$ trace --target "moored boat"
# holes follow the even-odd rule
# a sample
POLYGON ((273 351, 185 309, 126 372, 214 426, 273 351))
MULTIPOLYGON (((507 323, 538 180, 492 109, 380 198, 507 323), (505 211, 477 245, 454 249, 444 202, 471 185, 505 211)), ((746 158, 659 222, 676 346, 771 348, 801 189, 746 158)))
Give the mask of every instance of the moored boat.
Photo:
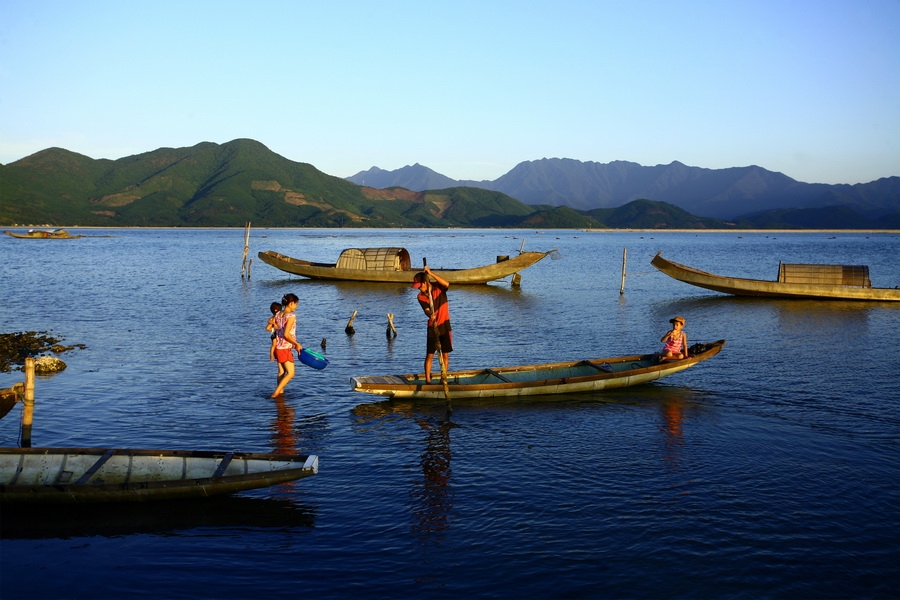
MULTIPOLYGON (((362 282, 411 283, 415 273, 421 269, 412 266, 408 251, 403 248, 350 248, 342 251, 337 263, 317 263, 290 257, 273 251, 260 252, 258 256, 264 262, 287 273, 320 280, 337 280, 362 282)), ((499 257, 495 263, 473 268, 459 269, 432 269, 437 274, 452 284, 482 284, 510 276, 536 263, 552 252, 522 252, 513 258, 499 257)))
MULTIPOLYGON (((709 344, 695 344, 689 350, 689 358, 660 362, 657 354, 634 355, 519 366, 456 371, 447 373, 448 388, 451 399, 544 395, 597 391, 645 384, 687 369, 718 354, 727 342, 723 339, 709 344)), ((351 382, 353 391, 368 393, 395 398, 445 399, 445 392, 439 376, 434 374, 431 383, 426 383, 424 374, 352 377, 351 382)))
POLYGON ((732 295, 781 298, 881 301, 900 301, 900 288, 872 288, 867 265, 779 264, 778 280, 770 281, 720 276, 664 259, 658 252, 651 262, 653 266, 674 279, 695 286, 732 295))
POLYGON ((0 504, 137 502, 214 496, 265 487, 314 475, 318 472, 318 457, 314 455, 293 455, 237 452, 76 448, 0 448, 0 504))
POLYGON ((3 231, 9 236, 20 239, 78 239, 84 237, 81 235, 74 235, 64 229, 40 230, 42 229, 30 229, 24 233, 20 233, 8 231, 3 231))

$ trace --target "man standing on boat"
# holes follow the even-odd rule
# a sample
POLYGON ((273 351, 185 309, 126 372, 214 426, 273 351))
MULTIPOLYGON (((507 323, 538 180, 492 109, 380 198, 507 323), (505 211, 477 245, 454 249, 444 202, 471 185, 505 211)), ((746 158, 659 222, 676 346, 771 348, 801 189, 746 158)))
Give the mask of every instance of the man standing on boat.
POLYGON ((423 270, 415 275, 412 287, 419 290, 417 299, 428 317, 427 331, 426 354, 424 365, 424 371, 426 383, 430 383, 432 366, 434 355, 439 348, 444 371, 449 369, 449 354, 452 350, 452 332, 450 320, 449 304, 446 292, 450 285, 448 281, 436 274, 426 265, 423 270), (434 283, 430 281, 429 276, 434 279, 434 283))

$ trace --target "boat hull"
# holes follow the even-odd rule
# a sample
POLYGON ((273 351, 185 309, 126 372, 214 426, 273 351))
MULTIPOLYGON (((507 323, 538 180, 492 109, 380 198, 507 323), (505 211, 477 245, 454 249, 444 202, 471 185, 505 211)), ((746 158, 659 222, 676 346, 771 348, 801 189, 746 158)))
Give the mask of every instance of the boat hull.
MULTIPOLYGON (((725 345, 725 339, 713 343, 694 346, 704 348, 685 359, 659 363, 655 355, 638 355, 487 369, 448 372, 448 387, 451 399, 550 395, 597 391, 645 384, 685 370, 718 354, 725 345)), ((366 376, 351 378, 351 384, 354 391, 401 399, 445 399, 445 393, 439 377, 434 377, 429 385, 424 382, 424 374, 366 376)))
POLYGON ((831 285, 825 285, 790 283, 719 276, 670 261, 658 254, 652 259, 651 264, 665 274, 679 281, 698 287, 732 295, 758 297, 798 299, 822 299, 900 302, 900 288, 877 288, 831 285))
POLYGON ((8 231, 4 231, 4 233, 14 238, 21 239, 78 239, 85 236, 79 235, 73 235, 67 232, 55 233, 56 232, 39 231, 28 233, 19 233, 8 231))
POLYGON ((215 496, 275 485, 314 475, 318 472, 318 457, 314 455, 292 455, 228 452, 69 448, 0 448, 0 504, 140 502, 215 496))
MULTIPOLYGON (((288 273, 312 279, 321 280, 411 284, 414 274, 420 269, 400 270, 371 270, 338 268, 336 264, 316 263, 290 257, 271 251, 258 253, 259 258, 267 264, 288 273)), ((535 264, 549 254, 540 252, 524 252, 515 257, 489 265, 468 269, 449 269, 445 270, 433 269, 432 271, 452 284, 482 284, 507 277, 535 264)))

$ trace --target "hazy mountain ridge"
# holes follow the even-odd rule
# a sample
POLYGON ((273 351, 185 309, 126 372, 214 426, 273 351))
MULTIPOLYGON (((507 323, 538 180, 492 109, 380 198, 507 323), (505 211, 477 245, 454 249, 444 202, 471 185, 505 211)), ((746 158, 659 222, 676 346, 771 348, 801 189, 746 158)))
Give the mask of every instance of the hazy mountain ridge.
MULTIPOLYGON (((900 212, 900 176, 887 177, 866 184, 814 184, 798 182, 781 173, 769 171, 757 166, 710 169, 690 167, 679 162, 648 167, 624 160, 607 163, 585 162, 564 158, 546 158, 521 163, 494 181, 456 181, 454 185, 467 185, 500 191, 530 205, 565 205, 578 210, 617 207, 636 199, 649 199, 675 205, 693 214, 731 220, 747 214, 766 210, 814 208, 846 205, 870 219, 900 212)), ((384 171, 375 167, 346 179, 356 182, 364 175, 368 185, 376 187, 398 185, 401 178, 413 190, 418 182, 445 177, 418 164, 393 171, 384 171)))

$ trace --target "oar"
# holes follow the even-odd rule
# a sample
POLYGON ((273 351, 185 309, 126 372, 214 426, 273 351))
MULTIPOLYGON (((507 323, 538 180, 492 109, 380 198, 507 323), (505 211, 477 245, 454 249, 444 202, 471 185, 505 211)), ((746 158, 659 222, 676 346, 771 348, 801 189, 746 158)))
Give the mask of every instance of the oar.
MULTIPOLYGON (((436 340, 436 349, 439 360, 441 372, 441 380, 444 391, 447 406, 448 414, 452 412, 452 407, 448 381, 448 375, 447 366, 444 359, 440 341, 440 336, 437 324, 432 294, 430 288, 427 295, 431 312, 431 319, 433 319, 433 327, 436 340)), ((427 266, 427 258, 423 258, 423 266, 427 266)))

